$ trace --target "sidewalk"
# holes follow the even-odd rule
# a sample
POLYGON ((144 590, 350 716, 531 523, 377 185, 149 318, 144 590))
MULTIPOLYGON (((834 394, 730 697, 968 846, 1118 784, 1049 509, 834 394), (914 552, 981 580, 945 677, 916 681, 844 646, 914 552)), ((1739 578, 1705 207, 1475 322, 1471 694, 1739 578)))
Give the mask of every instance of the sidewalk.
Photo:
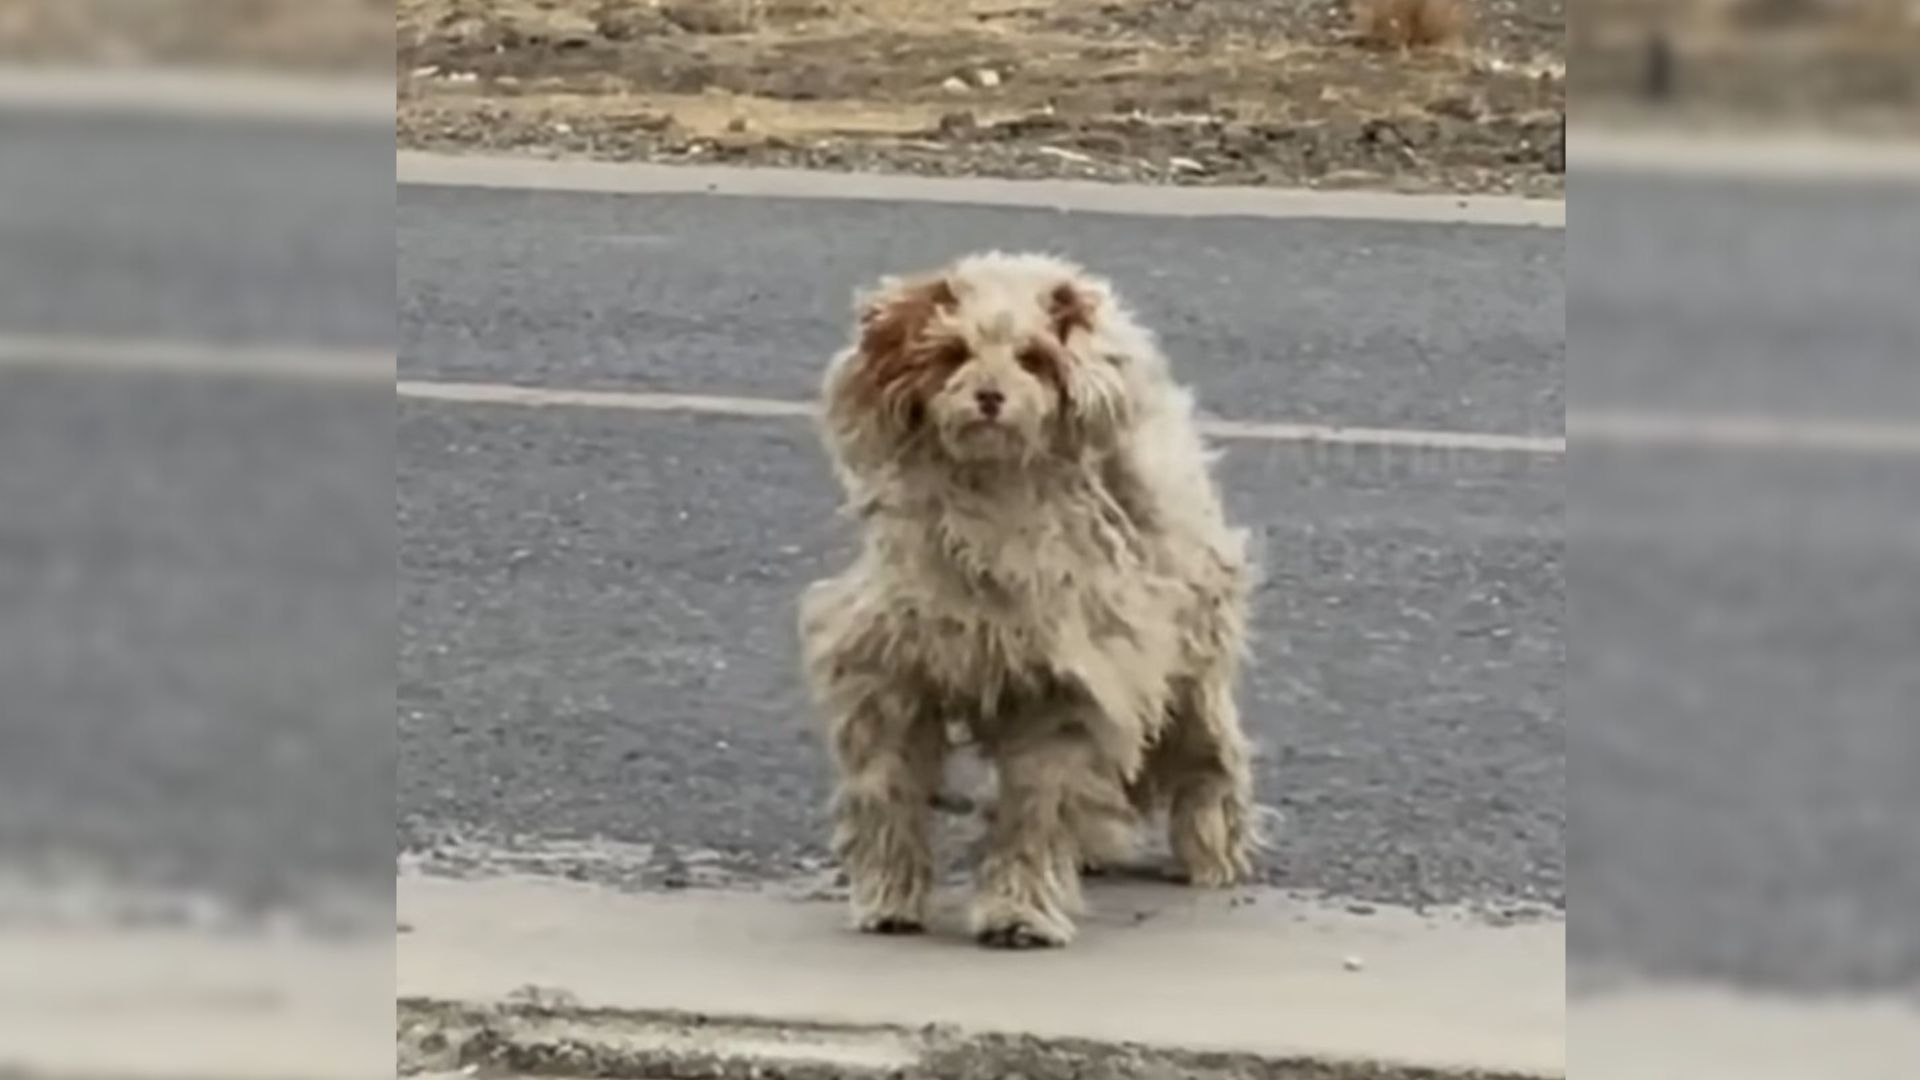
POLYGON ((773 896, 701 892, 632 896, 547 880, 458 881, 408 876, 398 884, 402 1069, 431 1073, 471 1064, 548 1075, 1027 1077, 1299 1077, 1564 1076, 1564 931, 1557 922, 1494 928, 1462 916, 1332 910, 1273 893, 1235 897, 1146 884, 1096 885, 1093 914, 1075 946, 1059 953, 1003 954, 977 949, 960 934, 953 910, 924 939, 867 938, 846 931, 840 905, 773 896))

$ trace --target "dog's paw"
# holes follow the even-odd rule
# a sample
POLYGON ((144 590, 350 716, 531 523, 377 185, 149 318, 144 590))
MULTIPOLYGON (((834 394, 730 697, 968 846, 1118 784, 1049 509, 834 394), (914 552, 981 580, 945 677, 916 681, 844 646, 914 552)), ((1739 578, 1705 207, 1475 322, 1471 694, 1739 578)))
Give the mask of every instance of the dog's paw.
POLYGON ((1068 943, 1065 937, 1044 929, 1040 925, 1017 921, 1006 924, 984 928, 975 933, 978 943, 989 948, 1007 950, 1027 950, 1062 947, 1068 943))
POLYGON ((1242 856, 1229 859, 1196 860, 1194 864, 1183 867, 1178 876, 1192 887, 1204 889, 1224 889, 1247 883, 1253 878, 1251 861, 1242 856))
POLYGON ((1068 944, 1074 936, 1074 925, 1064 914, 1025 909, 1022 905, 986 901, 974 909, 971 924, 976 941, 985 947, 1010 950, 1021 950, 1062 947, 1068 944))
POLYGON ((858 929, 862 932, 886 936, 903 936, 925 933, 925 922, 919 918, 894 914, 870 914, 857 920, 858 929))

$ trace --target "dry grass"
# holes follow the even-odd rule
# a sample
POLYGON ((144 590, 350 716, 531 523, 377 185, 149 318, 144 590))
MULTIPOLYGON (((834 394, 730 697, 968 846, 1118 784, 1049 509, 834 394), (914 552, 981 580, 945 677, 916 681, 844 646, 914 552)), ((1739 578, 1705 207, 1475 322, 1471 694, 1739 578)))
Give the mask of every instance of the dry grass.
POLYGON ((1428 49, 1452 45, 1460 41, 1467 27, 1468 13, 1465 0, 1354 0, 1355 33, 1361 43, 1373 48, 1403 50, 1428 49))

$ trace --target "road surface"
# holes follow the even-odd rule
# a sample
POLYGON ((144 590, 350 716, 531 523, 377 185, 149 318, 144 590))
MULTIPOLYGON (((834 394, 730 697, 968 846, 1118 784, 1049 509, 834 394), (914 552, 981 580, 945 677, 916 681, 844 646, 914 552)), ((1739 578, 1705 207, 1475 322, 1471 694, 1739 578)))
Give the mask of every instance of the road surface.
MULTIPOLYGON (((402 834, 410 846, 594 837, 655 846, 634 879, 670 881, 695 852, 748 879, 794 874, 821 857, 826 771, 796 672, 793 598, 850 552, 825 462, 805 422, 404 402, 400 425, 402 834)), ((1066 252, 1113 276, 1156 328, 1211 411, 1236 419, 1329 421, 1383 427, 1525 433, 1558 431, 1563 358, 1558 231, 1296 221, 1177 222, 1003 209, 408 188, 400 198, 401 378, 806 398, 847 327, 855 285, 981 247, 1039 246, 1066 252)), ((1561 465, 1554 456, 1309 451, 1252 442, 1230 448, 1220 469, 1237 519, 1259 531, 1266 565, 1245 707, 1261 750, 1261 799, 1285 815, 1268 879, 1357 901, 1562 904, 1561 465)), ((623 864, 589 855, 564 868, 589 877, 623 864)))

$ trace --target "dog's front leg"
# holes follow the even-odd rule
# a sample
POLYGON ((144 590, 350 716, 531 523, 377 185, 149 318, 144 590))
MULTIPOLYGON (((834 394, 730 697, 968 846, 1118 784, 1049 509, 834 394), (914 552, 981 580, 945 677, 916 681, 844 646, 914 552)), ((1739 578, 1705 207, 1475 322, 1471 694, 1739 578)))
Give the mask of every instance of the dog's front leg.
POLYGON ((1171 847, 1188 881, 1199 887, 1220 888, 1246 882, 1253 877, 1252 855, 1258 843, 1254 824, 1250 754, 1233 699, 1231 670, 1223 667, 1195 681, 1176 699, 1172 725, 1148 763, 1152 781, 1169 795, 1169 827, 1171 847))
POLYGON ((834 848, 848 877, 854 920, 861 931, 886 934, 917 933, 924 929, 935 868, 929 834, 930 800, 938 791, 946 747, 944 727, 906 694, 882 691, 863 695, 834 720, 830 739, 840 778, 834 804, 834 848))
POLYGON ((972 930, 983 945, 1004 948, 1029 948, 1066 945, 1074 935, 1073 915, 1080 910, 1081 831, 1090 815, 1125 814, 1126 807, 1118 785, 1103 765, 1097 746, 1082 727, 1071 725, 1021 737, 996 750, 999 789, 971 913, 972 930))

